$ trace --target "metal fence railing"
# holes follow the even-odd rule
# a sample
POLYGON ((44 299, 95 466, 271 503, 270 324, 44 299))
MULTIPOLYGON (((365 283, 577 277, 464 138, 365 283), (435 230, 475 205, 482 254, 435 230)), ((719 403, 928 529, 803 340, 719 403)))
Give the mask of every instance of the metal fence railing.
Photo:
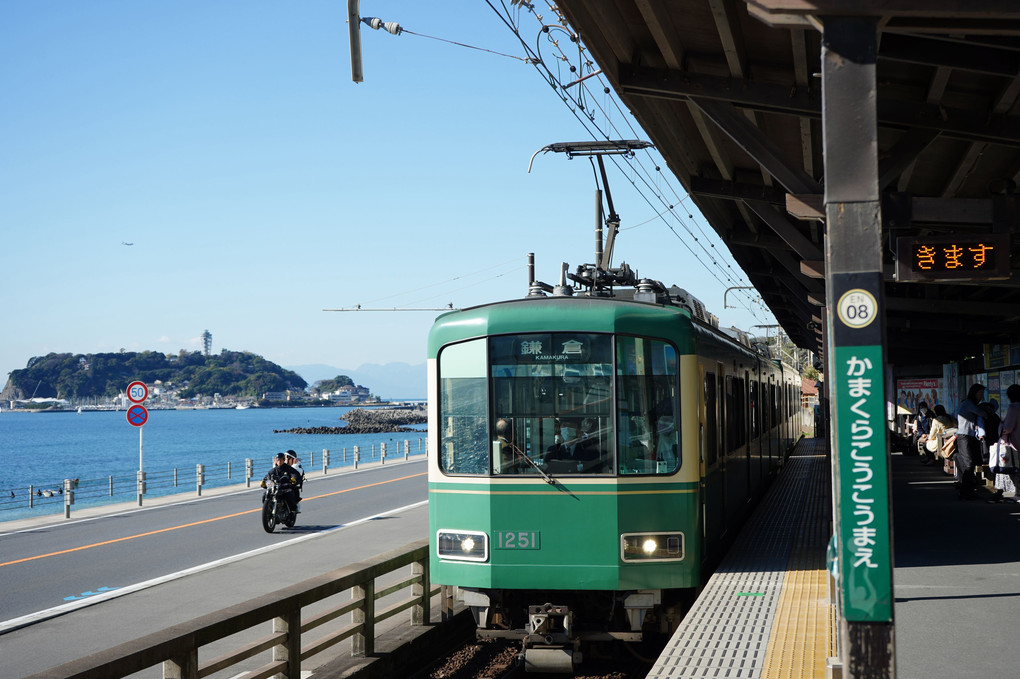
MULTIPOLYGON (((144 471, 140 477, 138 472, 86 479, 62 479, 47 483, 0 489, 0 521, 61 512, 69 518, 73 507, 89 507, 136 500, 140 506, 144 497, 156 497, 189 492, 201 495, 203 488, 213 488, 244 483, 248 485, 261 479, 271 467, 264 459, 245 458, 212 464, 198 464, 192 467, 144 471)), ((424 455, 427 448, 427 438, 349 447, 331 451, 327 449, 301 454, 306 474, 320 471, 325 474, 334 469, 362 464, 424 455)))
MULTIPOLYGON (((379 623, 405 611, 410 611, 410 625, 418 626, 430 624, 431 597, 442 592, 444 604, 453 598, 430 581, 428 540, 423 540, 212 614, 177 625, 34 675, 31 679, 59 677, 79 679, 117 679, 161 664, 164 678, 197 679, 226 671, 225 676, 269 677, 278 675, 294 678, 302 676, 302 665, 309 659, 350 638, 350 655, 373 656, 379 623), (199 662, 203 648, 232 636, 233 648, 215 658, 199 662), (388 577, 404 578, 394 583, 377 582, 388 577)), ((449 605, 440 606, 444 621, 450 617, 449 605)))

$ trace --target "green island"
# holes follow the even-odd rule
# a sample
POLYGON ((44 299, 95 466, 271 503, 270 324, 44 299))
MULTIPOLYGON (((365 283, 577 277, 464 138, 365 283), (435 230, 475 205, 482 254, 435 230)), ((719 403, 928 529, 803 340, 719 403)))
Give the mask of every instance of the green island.
POLYGON ((0 402, 5 406, 33 410, 60 410, 68 407, 105 408, 123 399, 125 388, 133 381, 142 381, 149 387, 149 399, 145 405, 152 407, 216 407, 342 405, 332 395, 344 393, 348 402, 373 402, 370 392, 343 375, 318 382, 310 389, 306 380, 296 373, 253 353, 225 350, 217 354, 183 351, 173 354, 151 351, 84 354, 54 353, 29 359, 26 368, 12 371, 0 395, 0 402))

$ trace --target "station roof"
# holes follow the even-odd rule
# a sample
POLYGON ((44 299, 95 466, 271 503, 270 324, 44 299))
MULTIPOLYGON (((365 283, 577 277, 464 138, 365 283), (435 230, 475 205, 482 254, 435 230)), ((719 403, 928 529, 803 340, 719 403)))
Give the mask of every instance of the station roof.
POLYGON ((879 183, 882 190, 887 360, 897 364, 943 363, 981 354, 985 344, 1020 340, 1020 239, 1017 235, 1018 206, 1011 194, 1020 180, 1020 2, 1004 0, 558 0, 561 9, 615 89, 794 342, 823 353, 825 227, 821 92, 821 28, 826 16, 863 16, 878 20, 877 81, 879 183), (1012 231, 1012 276, 1004 281, 905 282, 895 276, 895 240, 902 236, 973 235, 993 230, 1012 231))

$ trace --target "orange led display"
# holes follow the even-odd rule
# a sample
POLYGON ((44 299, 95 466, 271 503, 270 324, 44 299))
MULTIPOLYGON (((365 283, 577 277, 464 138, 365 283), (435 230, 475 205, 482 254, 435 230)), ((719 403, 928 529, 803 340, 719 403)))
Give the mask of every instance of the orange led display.
POLYGON ((1010 243, 1009 234, 996 233, 992 234, 964 234, 957 236, 903 237, 897 239, 897 257, 896 268, 898 280, 920 280, 925 281, 948 280, 977 280, 1010 278, 1010 243))

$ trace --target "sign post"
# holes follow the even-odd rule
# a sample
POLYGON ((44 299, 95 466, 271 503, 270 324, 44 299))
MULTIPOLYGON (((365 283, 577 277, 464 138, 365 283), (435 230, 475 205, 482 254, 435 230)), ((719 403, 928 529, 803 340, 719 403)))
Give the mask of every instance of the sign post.
POLYGON ((148 418, 148 410, 141 404, 148 398, 148 389, 144 382, 134 381, 127 386, 126 395, 133 405, 128 408, 126 416, 129 424, 138 428, 139 434, 139 467, 136 481, 138 505, 142 507, 145 488, 145 475, 143 469, 143 426, 148 418))
POLYGON ((826 379, 830 380, 836 557, 840 595, 841 659, 845 675, 854 679, 885 679, 896 675, 892 586, 892 543, 886 408, 884 273, 877 146, 877 22, 869 17, 824 17, 823 21, 822 60, 822 97, 825 176, 827 326, 829 330, 826 379))

